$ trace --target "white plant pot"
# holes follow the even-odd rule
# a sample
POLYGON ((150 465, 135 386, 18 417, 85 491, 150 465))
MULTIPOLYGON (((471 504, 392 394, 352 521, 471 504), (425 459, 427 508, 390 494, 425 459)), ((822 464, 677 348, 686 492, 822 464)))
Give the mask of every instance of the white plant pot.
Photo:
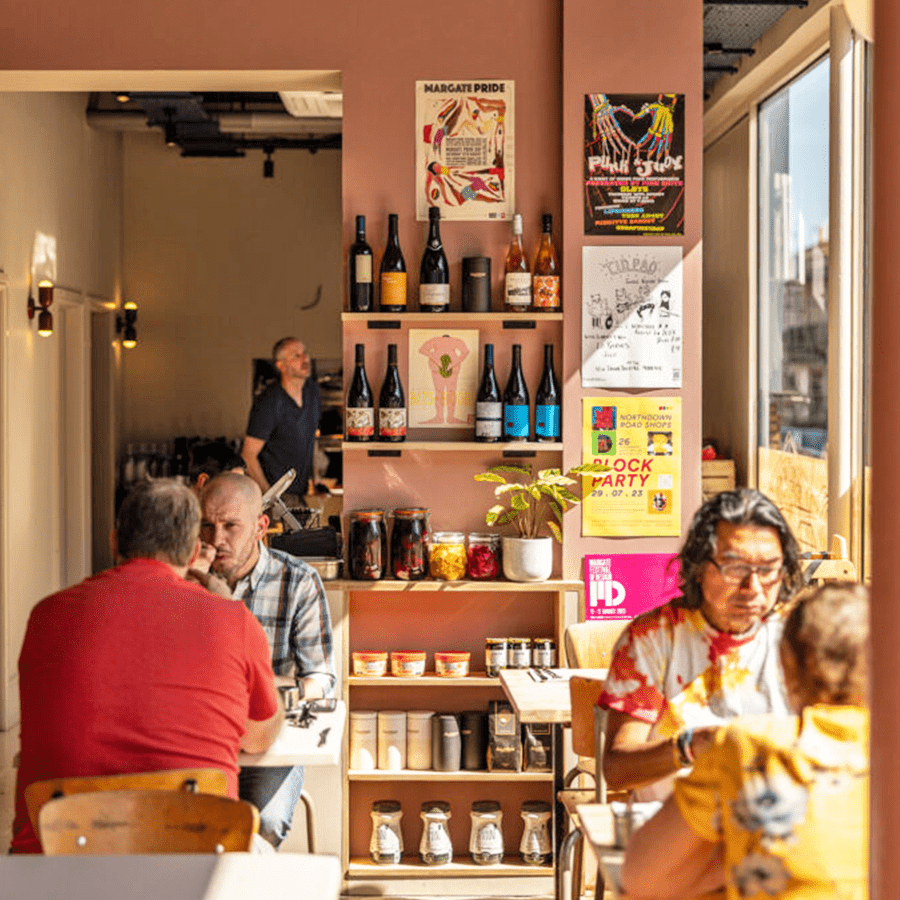
POLYGON ((512 581, 523 582, 539 582, 548 580, 552 574, 553 554, 553 538, 548 537, 528 538, 502 537, 503 571, 506 578, 512 581))

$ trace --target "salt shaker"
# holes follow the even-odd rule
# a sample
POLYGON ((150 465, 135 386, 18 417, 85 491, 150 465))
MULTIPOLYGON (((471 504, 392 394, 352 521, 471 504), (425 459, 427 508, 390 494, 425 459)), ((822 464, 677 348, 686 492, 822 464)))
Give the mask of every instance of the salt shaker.
POLYGON ((423 830, 419 848, 422 861, 425 865, 431 866, 444 865, 451 862, 453 853, 447 823, 451 815, 449 803, 442 801, 427 801, 421 805, 420 817, 423 821, 423 830))
POLYGON ((373 827, 370 843, 370 857, 376 864, 389 865, 395 865, 400 864, 404 848, 400 822, 402 816, 401 803, 391 800, 374 802, 371 812, 373 827))

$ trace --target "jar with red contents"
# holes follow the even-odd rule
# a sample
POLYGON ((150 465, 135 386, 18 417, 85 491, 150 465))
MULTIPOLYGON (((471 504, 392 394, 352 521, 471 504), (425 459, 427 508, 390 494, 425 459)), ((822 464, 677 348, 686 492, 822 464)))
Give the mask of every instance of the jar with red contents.
POLYGON ((384 524, 384 511, 380 509, 360 509, 350 511, 349 520, 348 550, 350 577, 354 580, 377 580, 383 578, 387 571, 387 539, 384 524))
POLYGON ((467 570, 469 579, 481 580, 498 578, 502 570, 500 550, 500 535, 485 533, 469 533, 467 543, 467 570))
POLYGON ((394 577, 400 580, 419 580, 425 578, 428 573, 427 541, 428 533, 427 521, 428 510, 424 508, 398 508, 393 511, 393 526, 391 536, 391 570, 394 577))

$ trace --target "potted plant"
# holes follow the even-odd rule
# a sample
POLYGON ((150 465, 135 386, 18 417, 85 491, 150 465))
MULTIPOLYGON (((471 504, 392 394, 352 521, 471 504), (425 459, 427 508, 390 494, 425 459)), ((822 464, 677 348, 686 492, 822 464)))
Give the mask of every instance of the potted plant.
POLYGON ((579 484, 580 477, 609 471, 609 467, 599 463, 588 463, 572 468, 564 475, 559 468, 541 469, 535 474, 533 467, 506 465, 495 466, 474 476, 475 480, 495 484, 494 495, 501 501, 487 511, 485 521, 488 526, 512 524, 516 530, 516 537, 503 536, 503 571, 508 579, 516 581, 543 581, 548 579, 552 571, 552 537, 561 542, 562 517, 568 508, 581 502, 581 497, 571 489, 579 484), (546 527, 550 535, 540 533, 546 527))

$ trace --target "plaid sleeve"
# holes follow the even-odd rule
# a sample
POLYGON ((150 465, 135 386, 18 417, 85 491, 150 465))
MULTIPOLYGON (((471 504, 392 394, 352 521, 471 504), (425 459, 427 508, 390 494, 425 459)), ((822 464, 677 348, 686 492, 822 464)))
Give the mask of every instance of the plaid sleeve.
POLYGON ((313 677, 320 682, 327 696, 333 691, 336 679, 333 656, 333 642, 330 615, 324 588, 317 572, 305 565, 296 572, 296 585, 293 590, 297 601, 291 622, 290 645, 298 677, 313 677))

